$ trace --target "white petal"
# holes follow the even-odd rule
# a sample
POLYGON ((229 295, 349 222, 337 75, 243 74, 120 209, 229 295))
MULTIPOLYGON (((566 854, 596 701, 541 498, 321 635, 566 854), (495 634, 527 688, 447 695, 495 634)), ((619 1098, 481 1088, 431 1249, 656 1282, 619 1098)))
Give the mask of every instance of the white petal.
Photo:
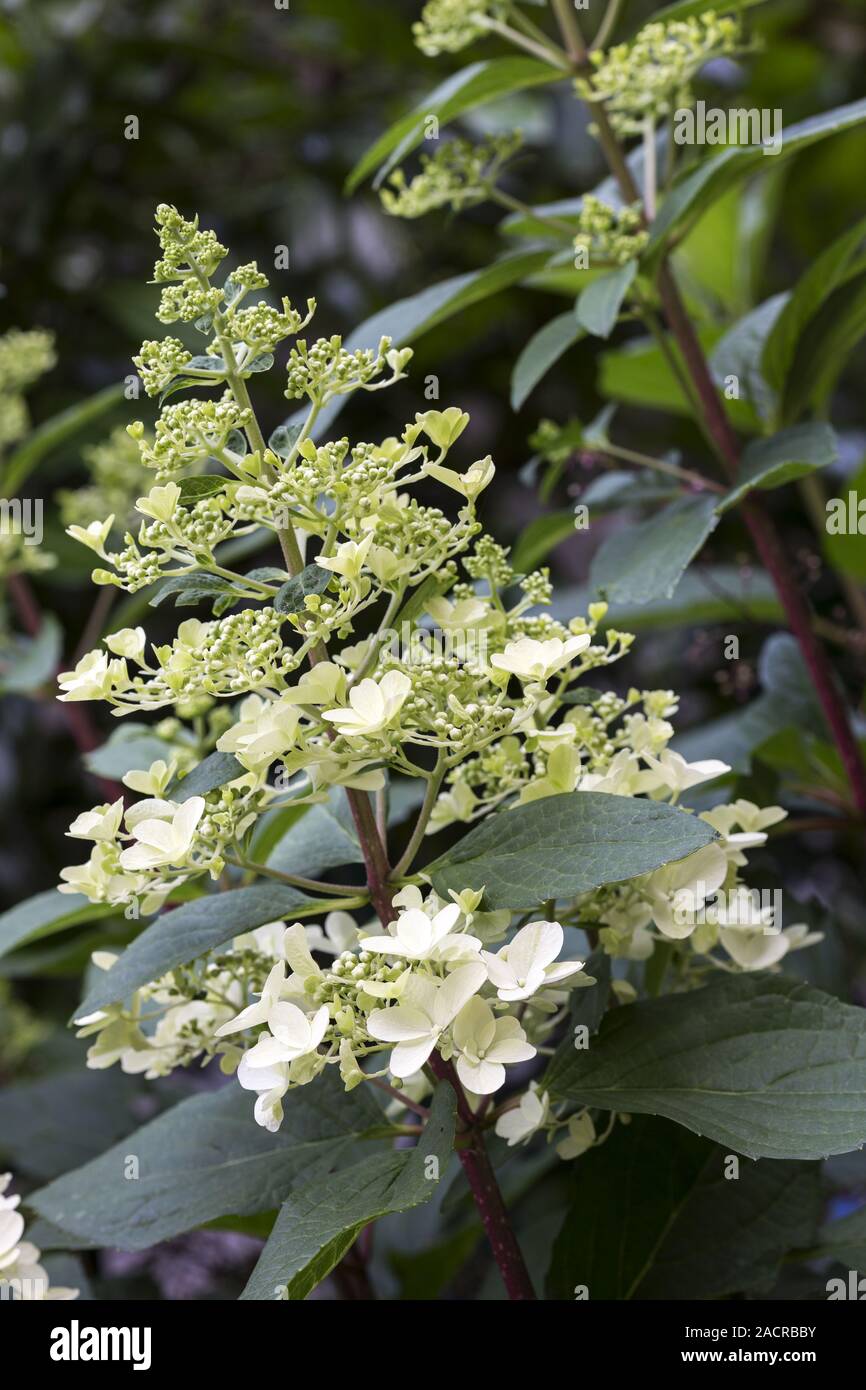
POLYGON ((391 1054, 389 1065, 392 1075, 404 1079, 412 1075, 424 1066, 435 1046, 435 1039, 431 1034, 425 1038, 414 1041, 402 1042, 394 1048, 391 1054))
POLYGON ((426 1038, 431 1032, 431 1020, 419 1009, 406 1004, 384 1009, 373 1010, 367 1020, 368 1031, 375 1037, 383 1041, 396 1042, 426 1038))
POLYGON ((477 1064, 468 1062, 462 1055, 457 1058, 456 1069, 459 1077, 464 1086, 478 1095, 488 1095, 498 1090, 503 1084, 506 1076, 504 1067, 498 1063, 485 1060, 477 1064))

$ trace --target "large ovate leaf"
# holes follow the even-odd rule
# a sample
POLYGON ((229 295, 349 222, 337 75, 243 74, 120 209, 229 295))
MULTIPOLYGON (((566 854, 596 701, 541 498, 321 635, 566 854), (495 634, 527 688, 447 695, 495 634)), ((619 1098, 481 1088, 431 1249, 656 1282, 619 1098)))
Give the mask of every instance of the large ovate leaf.
POLYGON ((618 1126, 607 1143, 583 1156, 576 1166, 572 1201, 553 1251, 546 1289, 550 1298, 573 1298, 576 1286, 586 1286, 591 1300, 665 1299, 714 1299, 770 1287, 788 1250, 812 1242, 821 1209, 819 1166, 793 1162, 740 1162, 734 1170, 722 1147, 658 1119, 639 1116, 627 1127, 618 1126))
POLYGON ((445 1082, 436 1088, 428 1121, 414 1149, 372 1156, 328 1178, 320 1179, 293 1191, 285 1202, 242 1298, 248 1300, 265 1300, 280 1296, 295 1301, 302 1300, 332 1271, 366 1225, 386 1215, 407 1210, 430 1200, 447 1165, 454 1143, 456 1092, 445 1082))
POLYGON ((27 1200, 40 1215, 61 1229, 111 1247, 137 1251, 224 1215, 243 1215, 276 1209, 299 1179, 307 1180, 313 1171, 322 1175, 335 1165, 349 1145, 381 1121, 381 1112, 365 1092, 345 1093, 335 1068, 329 1068, 314 1083, 291 1091, 284 1101, 284 1120, 279 1132, 270 1133, 253 1122, 252 1097, 233 1081, 220 1090, 189 1098, 132 1134, 99 1157, 45 1187, 27 1200), (137 1176, 130 1176, 130 1157, 137 1159, 137 1176))
MULTIPOLYGON (((661 249, 668 238, 689 219, 697 215, 733 184, 747 177, 769 160, 761 146, 730 146, 720 154, 702 162, 696 170, 677 183, 663 203, 653 225, 648 249, 650 253, 661 249)), ((866 120, 866 100, 860 100, 809 118, 786 128, 781 150, 773 159, 777 162, 834 134, 853 128, 866 120)))
POLYGON ((374 171, 378 171, 375 184, 380 184, 389 171, 424 140, 432 116, 442 125, 469 111, 514 92, 555 80, 557 76, 549 64, 528 57, 516 56, 478 62, 459 69, 425 97, 409 112, 387 130, 364 155, 348 176, 345 189, 350 193, 374 171))
POLYGON ((587 1051, 575 1051, 569 1068, 556 1079, 555 1097, 583 1105, 629 1113, 661 1115, 749 1157, 813 1159, 850 1150, 866 1142, 866 1013, 788 977, 760 975, 720 977, 701 990, 641 1002, 612 1011, 587 1051))
POLYGON ((511 382, 511 407, 516 411, 520 409, 530 394, 550 369, 584 334, 571 311, 553 318, 531 337, 515 361, 511 382))
POLYGON ((644 522, 630 524, 608 537, 594 557, 590 571, 590 584, 613 603, 641 605, 660 597, 670 598, 691 560, 695 557, 718 522, 716 512, 717 496, 708 494, 680 498, 644 522))
POLYGON ((138 988, 230 941, 233 937, 262 925, 301 913, 308 915, 315 900, 288 886, 270 882, 219 894, 210 894, 172 910, 162 912, 121 955, 110 970, 100 973, 76 1014, 83 1016, 125 999, 138 988))
POLYGON ((114 914, 118 910, 105 904, 92 904, 80 894, 65 894, 56 889, 49 889, 26 900, 0 915, 0 957, 22 945, 82 923, 114 914))
POLYGON ((769 438, 751 442, 746 448, 742 457, 738 481, 720 502, 717 509, 722 512, 737 504, 754 489, 771 490, 833 464, 838 456, 837 440, 833 430, 826 423, 810 422, 783 430, 769 438))
POLYGON ((532 908, 550 899, 568 899, 603 884, 624 881, 695 852, 715 837, 709 825, 675 808, 649 801, 594 792, 574 792, 542 799, 490 816, 425 870, 439 896, 447 898, 449 890, 485 889, 485 903, 491 908, 532 908))

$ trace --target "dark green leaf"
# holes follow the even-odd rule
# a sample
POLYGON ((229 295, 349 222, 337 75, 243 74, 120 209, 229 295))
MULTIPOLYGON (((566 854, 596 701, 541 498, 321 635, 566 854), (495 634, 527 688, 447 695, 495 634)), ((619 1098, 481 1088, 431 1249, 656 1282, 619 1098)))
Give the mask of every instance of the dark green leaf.
POLYGON ((511 382, 511 407, 516 411, 520 409, 533 389, 567 350, 583 336, 580 326, 576 324, 573 313, 569 312, 555 317, 536 333, 525 346, 515 362, 511 382))
POLYGON ((180 496, 179 500, 182 505, 191 505, 198 501, 223 491, 228 480, 225 476, 220 476, 212 474, 203 474, 181 479, 179 483, 180 491, 180 496))
POLYGON ((765 345, 788 299, 787 293, 783 293, 772 297, 739 319, 718 342, 711 355, 711 366, 714 378, 720 389, 727 389, 732 378, 735 380, 739 399, 749 402, 760 421, 768 422, 774 419, 778 404, 777 397, 762 375, 762 362, 765 345))
POLYGON ((812 262, 788 299, 765 343, 762 361, 763 374, 770 386, 778 392, 782 391, 798 345, 805 330, 816 313, 829 296, 849 275, 851 262, 866 237, 866 219, 862 219, 851 229, 833 242, 812 262))
POLYGON ((215 751, 182 777, 175 779, 167 791, 167 796, 174 801, 181 803, 193 796, 203 796, 228 782, 245 775, 247 771, 231 753, 215 751))
POLYGON ((567 1084, 556 1097, 605 1110, 663 1116, 750 1157, 814 1159, 860 1146, 866 1139, 866 1013, 785 976, 748 975, 717 978, 702 990, 639 1002, 608 1013, 597 1039, 586 1052, 575 1052, 567 1084))
POLYGON ((641 605, 660 597, 670 598, 687 567, 718 523, 715 494, 708 493, 680 498, 648 520, 628 525, 608 537, 594 557, 590 571, 590 582, 595 589, 603 592, 612 603, 641 605))
POLYGON ((324 593, 333 577, 332 571, 313 563, 306 566, 301 573, 284 583, 275 598, 273 605, 276 611, 291 614, 295 614, 304 610, 304 598, 308 595, 320 594, 324 593))
MULTIPOLYGON (((745 178, 766 162, 762 146, 731 146, 718 155, 706 160, 677 184, 665 200, 653 224, 649 246, 650 252, 660 249, 668 237, 689 218, 698 214, 735 182, 745 178)), ((860 100, 806 119, 785 129, 782 150, 773 158, 776 162, 836 133, 852 128, 866 120, 866 100, 860 100)))
POLYGON ((213 893, 172 910, 162 912, 123 953, 109 971, 100 973, 76 1015, 83 1016, 125 999, 143 985, 227 942, 237 935, 269 922, 292 916, 298 909, 309 908, 312 900, 290 887, 270 882, 221 893, 213 893))
POLYGON ((787 1252, 811 1241, 822 1206, 818 1165, 788 1162, 741 1163, 736 1177, 730 1176, 730 1160, 723 1148, 660 1120, 642 1116, 617 1129, 603 1146, 588 1153, 577 1163, 571 1208, 554 1246, 547 1290, 549 1298, 573 1298, 576 1285, 586 1285, 591 1300, 665 1299, 672 1300, 718 1299, 771 1285, 787 1252))
POLYGON ((167 598, 173 598, 175 607, 192 606, 200 602, 224 597, 231 598, 241 591, 233 584, 219 576, 198 572, 185 575, 174 576, 163 581, 156 592, 150 600, 150 606, 157 607, 167 598))
POLYGON ((92 904, 81 895, 60 893, 58 889, 50 889, 24 901, 0 915, 0 957, 19 946, 63 930, 71 926, 112 915, 117 909, 105 904, 92 904))
POLYGON ((742 457, 738 482, 718 504, 717 510, 722 513, 737 504, 753 489, 770 490, 833 464, 837 460, 838 450, 836 436, 829 426, 820 422, 811 422, 786 429, 769 438, 750 442, 742 457))
POLYGON ((334 1167, 348 1144, 381 1120, 381 1113, 363 1090, 345 1094, 335 1068, 329 1068, 311 1085, 292 1091, 284 1101, 285 1121, 276 1134, 259 1127, 252 1118, 252 1097, 234 1082, 217 1091, 185 1100, 91 1162, 45 1187, 28 1199, 32 1208, 54 1225, 107 1246, 130 1250, 144 1249, 223 1215, 248 1215, 277 1207, 299 1178, 334 1167), (138 1159, 138 1178, 127 1178, 129 1155, 138 1159))
POLYGON ((556 80, 549 64, 527 57, 508 57, 475 63, 458 70, 420 101, 415 108, 387 130, 358 162, 347 179, 346 190, 351 193, 365 178, 378 169, 377 184, 424 139, 430 117, 436 117, 441 126, 460 115, 516 91, 556 80))
POLYGON ((796 419, 805 411, 812 409, 820 416, 828 413, 834 389, 855 348, 866 333, 866 274, 835 289, 810 323, 808 331, 798 345, 786 384, 782 415, 785 422, 796 419))
POLYGON ((82 1068, 52 1074, 44 1078, 6 1087, 0 1094, 0 1157, 16 1169, 44 1183, 94 1158, 138 1126, 133 1104, 142 1098, 142 1078, 125 1076, 118 1068, 94 1071, 82 1068))
POLYGON ((407 1210, 431 1199, 453 1150, 456 1096, 450 1085, 441 1083, 434 1094, 430 1117, 414 1150, 378 1154, 338 1173, 329 1180, 322 1178, 292 1192, 285 1203, 241 1299, 270 1301, 281 1289, 288 1300, 301 1301, 332 1271, 366 1225, 384 1215, 407 1210))
POLYGON ((550 899, 565 900, 606 883, 621 882, 688 855, 716 838, 709 825, 686 813, 660 803, 593 792, 574 792, 542 799, 489 816, 451 850, 425 869, 437 893, 447 899, 449 890, 484 889, 487 908, 532 908, 550 899))
POLYGON ((578 324, 590 334, 604 339, 608 338, 616 324, 623 302, 637 275, 638 265, 636 261, 630 261, 616 270, 607 272, 594 280, 579 295, 575 310, 578 324))

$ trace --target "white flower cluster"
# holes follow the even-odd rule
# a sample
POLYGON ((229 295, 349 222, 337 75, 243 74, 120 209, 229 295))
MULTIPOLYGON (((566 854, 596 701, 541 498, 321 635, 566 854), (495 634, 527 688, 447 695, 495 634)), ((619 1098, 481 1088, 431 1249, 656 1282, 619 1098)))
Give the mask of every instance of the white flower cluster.
MULTIPOLYGON (((388 1075, 412 1098, 429 1089, 428 1065, 452 1065, 471 1099, 499 1092, 512 1065, 531 1061, 560 1027, 573 986, 591 983, 578 961, 558 962, 566 926, 584 927, 609 955, 640 961, 668 942, 670 987, 688 989, 708 971, 775 968, 786 953, 816 939, 802 924, 784 930, 744 886, 740 871, 783 811, 736 801, 703 814, 720 838, 683 861, 547 908, 548 922, 483 910, 481 892, 425 896, 414 861, 426 833, 503 811, 543 798, 591 792, 677 803, 684 791, 730 771, 716 760, 688 763, 671 748, 674 692, 629 690, 625 697, 591 688, 582 679, 624 656, 634 639, 608 624, 604 602, 564 622, 552 616, 549 573, 516 574, 506 550, 481 530, 475 507, 496 473, 489 456, 458 469, 448 457, 469 422, 458 407, 421 412, 400 434, 375 444, 312 440, 312 429, 324 403, 349 391, 378 389, 401 376, 407 352, 346 350, 338 337, 290 352, 287 395, 308 400, 304 424, 277 428, 266 446, 246 386, 252 354, 296 321, 289 312, 240 318, 242 295, 264 282, 255 265, 239 267, 215 295, 209 277, 226 253, 213 236, 164 207, 159 212, 164 320, 197 315, 200 332, 215 333, 219 354, 195 368, 162 343, 164 370, 190 372, 221 389, 218 401, 165 405, 151 441, 136 427, 142 463, 161 480, 136 504, 143 521, 122 552, 107 552, 113 517, 69 529, 111 566, 93 577, 133 590, 163 578, 162 598, 213 603, 213 618, 181 621, 173 640, 150 646, 143 627, 121 628, 59 678, 64 700, 106 700, 117 714, 169 709, 154 728, 166 756, 122 778, 138 801, 102 804, 76 818, 68 833, 93 845, 88 862, 64 870, 62 889, 138 916, 201 890, 206 876, 228 889, 269 874, 315 895, 300 918, 342 904, 320 927, 274 924, 152 982, 128 1001, 78 1021, 92 1067, 112 1065, 151 1077, 215 1057, 256 1095, 256 1120, 276 1129, 286 1092, 336 1065, 347 1088, 388 1075), (295 814, 342 787, 361 826, 368 792, 383 792, 395 774, 424 785, 423 805, 405 851, 377 892, 283 874, 257 861, 261 817, 289 806, 295 814), (285 564, 235 572, 225 564, 224 542, 263 526, 278 538, 285 564), (433 481, 457 500, 456 517, 416 499, 411 488, 433 481), (184 786, 186 777, 212 752, 223 782, 184 786), (355 921, 372 898, 381 920, 355 921)), ((602 1140, 589 1113, 555 1114, 543 1092, 506 1100, 488 1119, 511 1144, 543 1129, 567 1158, 602 1140)), ((615 980, 620 1004, 634 997, 626 981, 615 980)))
POLYGON ((23 1238, 25 1231, 25 1222, 18 1209, 20 1200, 19 1196, 6 1195, 13 1175, 0 1173, 0 1297, 20 1301, 50 1301, 73 1300, 78 1297, 80 1290, 71 1287, 51 1286, 47 1271, 40 1263, 41 1253, 38 1247, 23 1238))
MULTIPOLYGON (((396 1085, 424 1085, 423 1069, 435 1048, 446 1061, 453 1058, 460 1081, 472 1096, 492 1095, 506 1082, 506 1067, 535 1057, 536 1043, 560 1021, 568 987, 593 981, 578 977, 582 961, 556 961, 563 944, 563 928, 556 922, 530 922, 495 953, 484 949, 482 938, 471 931, 482 893, 463 893, 446 905, 431 892, 425 899, 417 887, 408 887, 395 897, 396 917, 387 929, 355 928, 346 914, 334 914, 325 927, 345 946, 325 969, 317 964, 310 949, 322 950, 324 935, 297 922, 286 931, 282 948, 286 961, 275 964, 256 1001, 216 1030, 219 1037, 257 1031, 256 1041, 241 1056, 237 1075, 242 1086, 257 1093, 256 1121, 274 1130, 282 1120, 282 1099, 291 1087, 308 1083, 327 1065, 338 1065, 347 1088, 389 1073, 396 1085), (363 1060, 390 1048, 387 1066, 377 1071, 362 1070, 363 1060)), ((481 914, 487 942, 504 935, 505 927, 490 914, 481 914)))

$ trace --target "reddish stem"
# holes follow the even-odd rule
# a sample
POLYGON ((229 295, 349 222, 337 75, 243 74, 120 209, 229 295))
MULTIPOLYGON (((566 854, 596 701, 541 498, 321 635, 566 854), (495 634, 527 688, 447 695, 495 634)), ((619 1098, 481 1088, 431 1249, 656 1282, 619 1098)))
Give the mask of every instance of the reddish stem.
MULTIPOLYGON (((811 610, 792 569, 774 523, 760 501, 751 495, 740 506, 757 552, 773 582, 791 630, 798 643, 850 783, 854 804, 861 813, 866 815, 866 768, 842 697, 825 652, 814 631, 811 610)), ((673 270, 665 257, 659 269, 658 286, 665 314, 702 406, 705 427, 732 483, 738 479, 740 470, 740 447, 714 382, 699 338, 682 300, 673 270)), ((588 103, 605 156, 625 201, 640 202, 641 195, 602 103, 588 103)), ((579 54, 572 54, 577 68, 582 64, 579 54)))
MULTIPOLYGON (((774 524, 762 503, 753 495, 742 501, 741 510, 756 549, 775 586, 791 630, 797 640, 848 777, 855 805, 861 813, 866 814, 866 771, 847 711, 823 648, 814 631, 810 607, 798 584, 774 524)), ((665 264, 659 273, 659 287, 666 317, 676 340, 700 400, 708 430, 731 481, 736 481, 740 467, 740 453, 738 443, 715 386, 702 348, 682 301, 670 267, 665 264)))
MULTIPOLYGON (((466 1141, 457 1151, 509 1298, 513 1300, 534 1300, 536 1296, 478 1125, 452 1064, 445 1061, 435 1049, 430 1058, 431 1068, 438 1079, 448 1082, 456 1092, 459 1121, 466 1141)), ((372 902, 384 927, 396 918, 388 882, 389 866, 367 793, 347 790, 348 796, 364 859, 372 902)))
POLYGON ((431 1054, 430 1065, 437 1078, 452 1085, 458 1097, 458 1112, 469 1142, 458 1149, 458 1154, 509 1298, 513 1301, 534 1301, 536 1296, 523 1255, 518 1243, 481 1133, 476 1125, 476 1118, 469 1107, 461 1084, 452 1065, 435 1051, 431 1054))

